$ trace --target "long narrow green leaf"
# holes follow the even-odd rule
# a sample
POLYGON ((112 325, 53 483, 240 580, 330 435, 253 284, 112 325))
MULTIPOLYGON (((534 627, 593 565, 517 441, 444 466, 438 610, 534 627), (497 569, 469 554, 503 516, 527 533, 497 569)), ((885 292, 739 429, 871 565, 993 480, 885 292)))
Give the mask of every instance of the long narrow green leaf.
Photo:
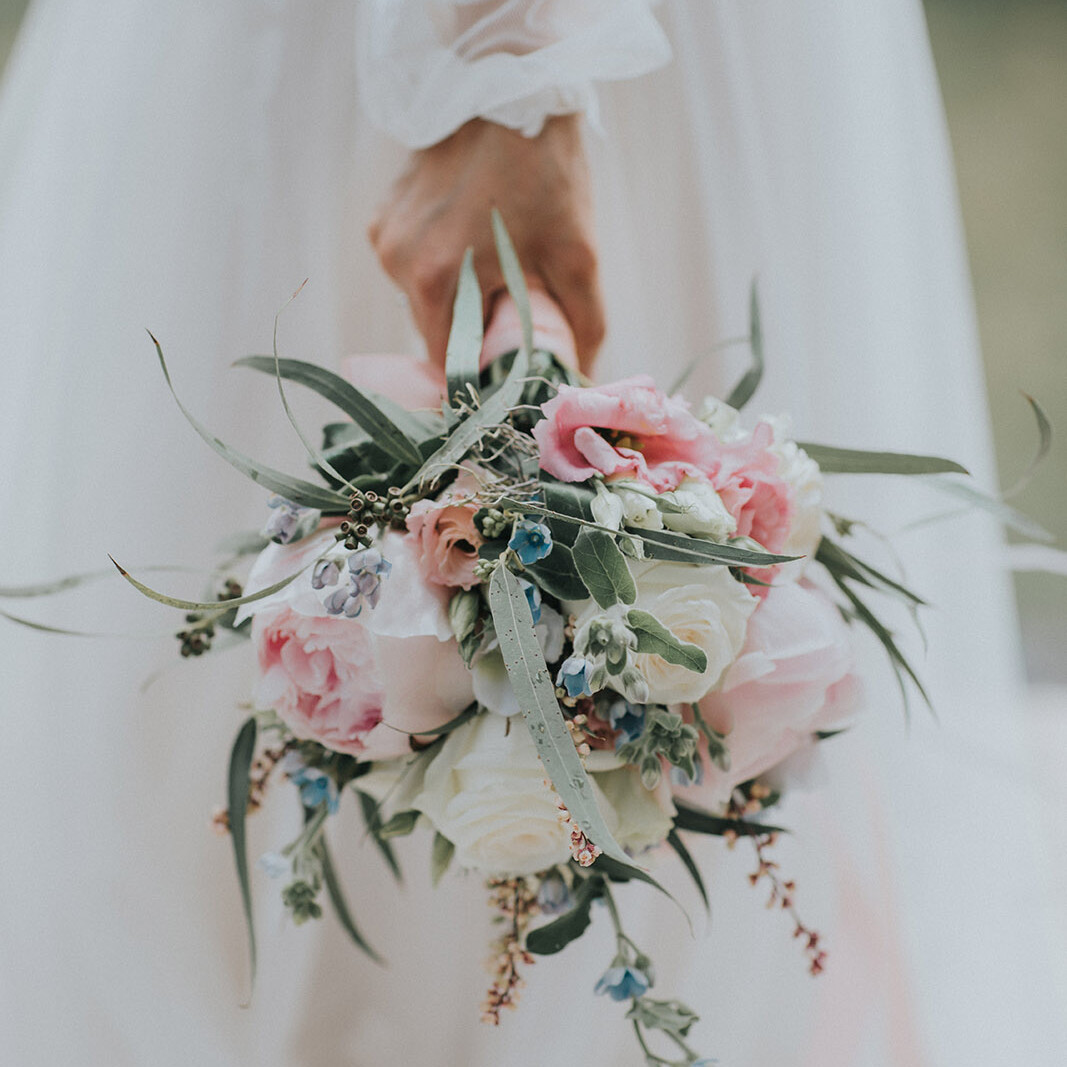
POLYGON ((381 816, 378 802, 368 794, 357 790, 357 794, 367 831, 374 840, 389 868, 398 882, 402 882, 402 872, 391 844, 388 840, 380 836, 379 831, 382 826, 381 816))
MULTIPOLYGON (((56 595, 64 591, 97 581, 115 577, 115 571, 110 568, 67 576, 50 582, 19 586, 0 586, 0 599, 24 599, 56 595)), ((176 573, 203 573, 191 568, 175 565, 153 565, 141 569, 145 571, 176 573)))
MULTIPOLYGON (((626 528, 625 537, 644 543, 650 556, 662 551, 656 558, 707 564, 715 563, 730 566, 753 566, 764 567, 790 561, 801 557, 781 555, 752 551, 667 531, 637 530, 626 528)), ((562 523, 575 525, 617 535, 618 531, 591 521, 546 507, 533 501, 522 501, 505 498, 501 502, 502 506, 542 515, 562 523)))
POLYGON ((254 481, 300 505, 326 511, 346 511, 348 506, 347 499, 334 491, 285 474, 253 460, 222 442, 191 414, 175 391, 160 344, 156 338, 148 331, 156 350, 167 385, 184 417, 207 444, 235 468, 254 481))
POLYGON ((247 931, 250 963, 250 989, 254 987, 256 971, 256 945, 247 855, 245 824, 249 795, 249 775, 256 743, 257 727, 255 717, 250 717, 243 725, 237 735, 231 753, 228 771, 228 786, 227 790, 229 827, 247 931))
POLYGON ((468 247, 463 258, 453 310, 451 327, 447 343, 445 369, 449 402, 458 394, 469 397, 468 386, 477 388, 479 377, 479 366, 484 334, 482 295, 473 263, 473 248, 468 247))
POLYGON ((753 279, 750 290, 750 331, 749 338, 753 363, 734 387, 726 401, 728 405, 739 410, 743 408, 755 393, 761 381, 764 369, 763 337, 756 279, 753 279))
POLYGON ((892 452, 880 452, 848 449, 805 442, 798 444, 818 465, 824 473, 859 473, 913 475, 951 472, 969 474, 967 469, 955 461, 940 457, 916 454, 892 452))
POLYGON ((710 903, 706 888, 699 868, 675 829, 672 829, 668 835, 667 842, 677 854, 693 880, 708 914, 710 914, 710 903))
POLYGON ((841 546, 824 536, 820 541, 814 558, 832 571, 873 588, 881 586, 883 590, 894 593, 914 605, 925 606, 926 602, 916 594, 850 553, 841 546))
POLYGON ((528 358, 533 352, 533 332, 528 290, 521 266, 499 210, 494 207, 491 212, 492 226, 497 253, 507 288, 518 309, 523 341, 523 351, 528 358))
POLYGON ((557 953, 584 933, 591 921, 591 905, 603 892, 604 880, 596 875, 592 875, 581 882, 574 894, 574 904, 568 911, 546 924, 529 931, 526 938, 526 947, 530 952, 540 955, 548 955, 557 953))
POLYGON ((254 593, 235 598, 215 601, 193 601, 172 597, 152 589, 129 574, 114 558, 109 557, 121 576, 145 596, 160 603, 190 612, 209 611, 223 612, 231 608, 263 599, 284 588, 302 574, 308 567, 305 567, 293 574, 254 593))
POLYGON ((892 634, 841 577, 831 571, 831 576, 838 587, 850 602, 857 618, 867 626, 882 644, 896 673, 907 711, 908 703, 907 691, 901 671, 912 681, 929 709, 933 712, 933 706, 929 696, 918 676, 897 646, 892 634))
POLYGON ((383 448, 409 464, 418 464, 421 458, 418 448, 410 438, 380 406, 363 392, 335 373, 314 364, 290 358, 279 359, 276 368, 273 356, 251 355, 235 361, 234 366, 243 366, 294 381, 311 389, 332 403, 347 415, 383 448))
POLYGON ((384 963, 382 957, 372 948, 356 925, 347 903, 343 889, 336 873, 324 834, 320 834, 316 846, 322 866, 323 881, 335 913, 342 927, 346 931, 353 942, 367 955, 377 963, 384 963))
POLYGON ((573 548, 573 559, 579 575, 598 605, 606 609, 620 602, 631 605, 636 598, 636 588, 625 558, 611 534, 586 527, 581 530, 573 548))
POLYGON ((1035 473, 1044 461, 1051 450, 1053 433, 1051 422, 1035 398, 1023 392, 1023 397, 1029 404, 1037 423, 1039 438, 1038 448, 1035 456, 1026 469, 1013 486, 1002 494, 1002 500, 1010 499, 1022 492, 1031 481, 1035 473))
POLYGON ((1053 543, 1056 536, 1025 514, 1005 502, 1003 498, 988 494, 971 485, 955 479, 938 477, 929 479, 926 484, 947 496, 960 500, 966 506, 961 509, 938 513, 907 524, 903 529, 909 530, 964 514, 971 509, 979 509, 991 515, 1006 527, 1038 542, 1053 543))
POLYGON ((525 721, 547 774, 574 822, 607 855, 629 867, 631 860, 614 839, 597 806, 590 779, 578 755, 571 734, 567 729, 537 637, 527 599, 517 578, 503 566, 498 566, 492 576, 489 589, 489 603, 503 659, 525 721))
POLYGON ((721 836, 729 832, 742 836, 759 836, 772 833, 786 833, 783 828, 767 824, 712 815, 687 806, 675 801, 677 813, 674 822, 674 830, 686 830, 716 836, 721 836))
POLYGON ((515 357, 507 376, 495 393, 479 408, 456 427, 441 447, 430 456, 404 487, 404 493, 421 484, 430 484, 455 467, 485 435, 503 423, 509 412, 519 401, 528 371, 529 359, 525 352, 520 351, 515 357))
POLYGON ((0 609, 0 617, 13 623, 36 631, 63 636, 84 637, 100 639, 117 639, 129 641, 148 640, 158 640, 164 638, 174 638, 176 632, 172 629, 165 631, 145 631, 129 632, 89 631, 60 627, 35 621, 0 609))

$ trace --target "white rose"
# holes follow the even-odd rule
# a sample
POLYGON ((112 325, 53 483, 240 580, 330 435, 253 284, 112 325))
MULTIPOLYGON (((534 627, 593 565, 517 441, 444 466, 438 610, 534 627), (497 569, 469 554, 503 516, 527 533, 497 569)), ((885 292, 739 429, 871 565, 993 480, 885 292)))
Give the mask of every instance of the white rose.
POLYGON ((664 511, 662 517, 663 524, 670 530, 687 534, 707 536, 716 541, 723 541, 736 531, 736 521, 727 510, 720 497, 710 484, 700 479, 684 478, 675 491, 663 494, 664 499, 687 510, 680 512, 664 511))
POLYGON ((509 723, 494 715, 483 714, 451 732, 426 771, 422 792, 414 798, 413 806, 427 816, 437 830, 455 845, 455 862, 493 876, 513 877, 538 872, 570 859, 569 834, 558 818, 558 796, 545 782, 546 774, 525 724, 515 719, 509 723))
POLYGON ((682 642, 695 645, 707 655, 707 667, 702 674, 671 663, 654 654, 639 654, 634 657, 635 665, 649 686, 650 702, 664 704, 689 703, 700 699, 712 689, 740 652, 744 641, 748 619, 758 602, 723 566, 683 564, 672 562, 631 564, 637 590, 635 608, 652 614, 682 642))
POLYGON ((749 434, 741 427, 739 411, 716 397, 708 396, 702 400, 697 417, 709 427, 721 442, 728 443, 745 439, 749 434))
POLYGON ((612 833, 620 845, 635 854, 662 843, 672 828, 676 809, 671 798, 669 775, 664 774, 655 790, 649 790, 644 787, 636 767, 624 766, 607 772, 595 774, 594 779, 614 813, 617 825, 612 833))
POLYGON ((615 530, 621 529, 624 517, 624 511, 622 502, 618 496, 608 490, 599 480, 596 484, 596 495, 589 505, 595 522, 602 526, 615 530))

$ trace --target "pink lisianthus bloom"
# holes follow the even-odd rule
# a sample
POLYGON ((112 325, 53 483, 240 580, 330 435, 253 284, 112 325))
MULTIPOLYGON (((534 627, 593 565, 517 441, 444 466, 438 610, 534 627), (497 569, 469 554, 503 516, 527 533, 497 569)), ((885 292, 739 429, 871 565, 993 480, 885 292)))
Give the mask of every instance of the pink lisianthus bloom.
MULTIPOLYGON (((816 731, 840 727, 858 708, 861 692, 858 680, 853 673, 854 659, 848 630, 834 604, 811 584, 803 581, 770 588, 749 620, 745 644, 718 688, 699 701, 702 716, 711 728, 726 735, 731 768, 725 772, 708 759, 706 740, 701 740, 702 783, 675 790, 678 796, 712 808, 727 801, 734 787, 772 768, 809 742, 816 731)), ((692 718, 689 709, 682 709, 687 718, 692 718)))
MULTIPOLYGON (((773 430, 769 424, 760 422, 749 437, 741 441, 718 445, 718 452, 721 461, 714 471, 709 472, 710 481, 728 511, 737 522, 736 535, 752 538, 770 552, 779 552, 788 539, 795 510, 795 491, 793 486, 779 475, 780 458, 770 447, 774 442, 773 430)), ((759 575, 762 580, 774 579, 773 569, 759 575)))
POLYGON ((331 589, 313 589, 311 564, 336 544, 333 534, 326 533, 294 546, 270 545, 257 560, 247 583, 250 590, 266 587, 303 568, 302 574, 282 590, 243 608, 241 616, 253 618, 252 636, 259 660, 260 677, 255 694, 256 707, 273 708, 295 735, 365 760, 389 759, 410 752, 412 735, 436 729, 453 718, 474 699, 470 676, 461 659, 447 617, 447 593, 425 583, 407 537, 388 532, 377 545, 393 569, 384 580, 376 606, 366 606, 357 619, 328 615, 323 601, 331 589))
POLYGON ((708 474, 718 469, 719 445, 709 428, 690 413, 689 406, 682 398, 669 397, 656 388, 650 376, 643 375, 602 386, 583 388, 560 385, 558 394, 541 407, 545 418, 534 426, 533 434, 540 448, 540 467, 563 482, 581 482, 595 476, 632 478, 659 492, 674 490, 686 475, 708 474))
POLYGON ((484 542, 473 520, 479 506, 472 498, 479 485, 469 472, 463 471, 452 485, 435 501, 423 500, 413 504, 407 520, 408 537, 414 544, 421 572, 427 581, 444 587, 469 589, 478 583, 474 570, 478 557, 478 548, 484 542))

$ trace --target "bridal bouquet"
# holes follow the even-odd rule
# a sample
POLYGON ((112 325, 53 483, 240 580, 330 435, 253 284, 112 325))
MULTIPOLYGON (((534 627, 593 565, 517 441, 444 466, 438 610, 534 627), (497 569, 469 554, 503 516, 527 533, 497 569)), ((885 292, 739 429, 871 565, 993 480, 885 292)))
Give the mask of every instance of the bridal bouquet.
POLYGON ((216 600, 185 601, 159 593, 119 568, 143 593, 186 612, 181 653, 201 655, 222 630, 249 637, 260 667, 253 708, 232 749, 226 807, 216 821, 232 838, 250 936, 252 911, 245 827, 272 778, 289 781, 306 816, 301 834, 260 859, 297 923, 319 916, 328 898, 350 936, 373 956, 345 901, 327 845, 327 826, 342 800, 353 800, 394 872, 393 838, 426 829, 435 880, 451 865, 483 874, 501 927, 483 1018, 493 1023, 516 1002, 524 968, 580 937, 598 911, 615 926, 617 948, 594 991, 623 1002, 649 1064, 706 1064, 686 1041, 697 1015, 677 1000, 655 998, 653 962, 624 932, 612 886, 635 879, 659 888, 649 869, 657 853, 673 849, 707 901, 701 871, 685 845, 688 833, 752 839, 760 880, 792 921, 814 974, 823 968, 824 949, 795 913, 792 888, 765 853, 777 830, 763 814, 778 799, 781 762, 843 728, 859 704, 849 624, 865 625, 881 640, 902 681, 920 682, 866 601, 871 593, 922 601, 843 547, 852 524, 823 508, 823 474, 836 471, 914 473, 963 469, 935 457, 849 451, 795 442, 784 419, 743 423, 738 413, 757 385, 763 363, 755 299, 750 340, 755 364, 726 401, 708 397, 695 406, 641 376, 598 386, 583 380, 564 359, 566 331, 552 332, 554 304, 527 289, 506 234, 495 216, 498 251, 513 300, 483 338, 481 296, 468 253, 460 279, 445 373, 438 379, 423 365, 351 360, 347 377, 275 353, 241 361, 276 377, 284 406, 322 479, 314 483, 266 468, 226 446, 185 412, 212 448, 275 495, 244 588, 231 579, 216 600), (346 416, 326 426, 319 444, 299 428, 286 399, 285 382, 311 387, 346 416), (649 1039, 669 1045, 670 1056, 652 1051, 649 1039))

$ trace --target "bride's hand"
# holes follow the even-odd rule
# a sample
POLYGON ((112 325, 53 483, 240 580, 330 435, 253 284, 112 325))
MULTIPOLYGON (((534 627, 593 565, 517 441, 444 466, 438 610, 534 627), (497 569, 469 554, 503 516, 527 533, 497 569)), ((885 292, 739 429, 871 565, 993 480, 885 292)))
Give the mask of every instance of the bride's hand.
POLYGON ((604 320, 598 278, 589 176, 576 116, 549 118, 540 136, 529 139, 510 129, 479 120, 470 121, 443 142, 415 153, 405 173, 397 180, 369 230, 369 238, 385 269, 409 298, 412 313, 433 361, 443 365, 459 268, 466 247, 473 246, 475 265, 484 296, 487 317, 494 297, 505 289, 491 233, 490 208, 499 208, 531 286, 545 288, 561 306, 573 330, 581 368, 588 370, 603 338, 604 320))

